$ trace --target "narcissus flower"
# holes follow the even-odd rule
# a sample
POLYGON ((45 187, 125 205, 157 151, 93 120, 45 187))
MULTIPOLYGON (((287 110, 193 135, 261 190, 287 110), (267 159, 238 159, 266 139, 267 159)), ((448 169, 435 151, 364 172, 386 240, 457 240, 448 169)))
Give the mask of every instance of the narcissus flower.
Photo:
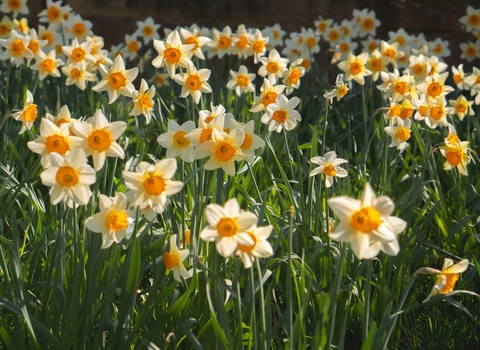
POLYGON ((122 121, 117 121, 109 123, 106 117, 100 109, 99 109, 89 121, 83 122, 78 122, 73 124, 73 129, 75 134, 83 138, 82 148, 84 149, 87 155, 92 155, 94 167, 96 171, 102 169, 104 165, 107 156, 116 157, 123 159, 125 155, 123 149, 116 141, 124 132, 126 130, 127 124, 122 121))
POLYGON ((258 112, 266 110, 267 106, 272 103, 275 103, 277 98, 285 89, 285 85, 273 85, 268 79, 264 79, 264 83, 260 89, 261 92, 259 96, 255 97, 255 99, 252 108, 249 110, 252 112, 258 112))
POLYGON ((178 156, 185 162, 193 162, 195 155, 195 150, 194 146, 186 136, 190 132, 195 129, 195 124, 191 121, 187 121, 180 126, 176 121, 170 119, 168 122, 168 131, 158 136, 157 141, 162 147, 167 148, 166 156, 169 158, 174 158, 178 156))
POLYGON ((234 72, 233 70, 230 70, 231 79, 227 83, 226 87, 231 90, 235 90, 236 94, 240 97, 243 92, 254 92, 254 87, 252 83, 256 75, 253 73, 249 73, 247 68, 242 64, 239 68, 238 72, 234 72))
POLYGON ((263 148, 265 145, 265 141, 254 133, 255 124, 254 120, 250 120, 247 124, 237 122, 233 119, 229 119, 229 129, 232 131, 236 129, 240 129, 244 131, 245 135, 244 142, 240 146, 240 148, 244 154, 245 160, 249 163, 254 163, 255 150, 259 148, 263 148))
POLYGON ((395 147, 399 150, 405 149, 408 145, 407 140, 409 140, 411 132, 410 128, 411 126, 411 119, 407 119, 403 120, 404 119, 395 116, 393 125, 384 128, 385 132, 391 137, 392 137, 392 141, 389 145, 389 147, 395 147))
POLYGON ((460 141, 456 143, 447 143, 439 147, 441 154, 446 158, 446 162, 444 164, 444 170, 450 170, 457 166, 460 173, 466 176, 468 176, 467 164, 471 162, 471 158, 468 153, 469 149, 468 148, 469 141, 460 141))
POLYGON ((466 26, 466 31, 469 32, 471 31, 480 29, 480 11, 479 9, 475 9, 471 6, 467 6, 466 13, 466 15, 460 18, 458 21, 466 26))
POLYGON ((110 198, 106 195, 100 194, 98 198, 100 211, 92 216, 86 219, 85 224, 86 228, 93 232, 102 234, 102 244, 101 249, 105 249, 111 246, 113 242, 119 243, 126 237, 126 228, 134 222, 131 211, 127 210, 127 196, 123 193, 117 192, 114 198, 110 198))
POLYGON ((31 92, 27 90, 23 110, 13 113, 12 116, 13 118, 22 122, 23 124, 19 134, 21 134, 32 127, 33 123, 37 117, 37 105, 33 103, 33 96, 31 92))
POLYGON ((469 62, 470 62, 479 57, 480 57, 480 44, 477 40, 476 42, 469 41, 466 43, 460 43, 459 45, 462 52, 460 56, 460 59, 465 59, 469 62))
POLYGON ((69 46, 63 46, 62 51, 67 58, 66 65, 78 63, 82 61, 85 61, 93 63, 96 61, 91 53, 92 47, 92 42, 86 41, 80 44, 77 38, 74 38, 69 46))
POLYGON ((69 37, 76 38, 81 42, 85 41, 87 36, 93 35, 91 29, 93 26, 92 22, 83 19, 80 15, 76 14, 69 17, 67 21, 64 22, 64 27, 69 37))
POLYGON ((154 164, 146 162, 140 162, 137 166, 135 172, 127 171, 122 172, 125 179, 125 185, 132 193, 131 206, 143 209, 149 207, 159 215, 164 211, 168 197, 180 192, 183 186, 181 181, 171 180, 177 168, 177 163, 175 158, 166 158, 154 164))
MULTIPOLYGON (((455 100, 449 100, 449 102, 453 109, 454 110, 453 114, 456 114, 460 120, 460 121, 464 121, 463 120, 466 115, 473 116, 475 113, 472 108, 474 101, 468 101, 463 95, 459 95, 457 99, 455 100)), ((480 96, 480 93, 479 95, 476 96, 480 96)))
POLYGON ((145 116, 147 125, 149 123, 152 117, 154 103, 153 99, 155 95, 155 87, 152 85, 148 90, 148 84, 143 78, 139 90, 132 93, 132 101, 134 104, 132 111, 128 114, 131 116, 137 116, 141 114, 145 116))
POLYGON ((96 78, 91 72, 87 70, 87 66, 85 60, 83 60, 75 64, 61 67, 62 72, 66 77, 66 82, 64 83, 68 86, 75 84, 81 91, 85 90, 87 81, 91 82, 96 78))
POLYGON ((233 176, 235 175, 235 168, 234 161, 239 161, 245 158, 245 155, 240 147, 244 143, 245 137, 245 132, 241 129, 234 129, 228 134, 225 132, 216 130, 218 129, 213 129, 211 135, 211 140, 204 142, 198 147, 199 153, 203 156, 211 155, 210 157, 203 167, 207 170, 214 170, 220 168, 222 168, 228 175, 233 176))
POLYGON ((51 165, 50 158, 50 154, 54 152, 64 156, 73 149, 79 148, 81 145, 83 140, 78 137, 70 135, 69 123, 65 123, 59 126, 56 125, 51 121, 43 117, 40 124, 40 136, 33 141, 28 142, 27 145, 30 150, 41 155, 41 163, 44 168, 49 168, 51 165))
POLYGON ((371 259, 377 256, 380 250, 389 255, 397 255, 400 249, 397 237, 405 228, 407 224, 404 220, 391 215, 395 207, 391 199, 386 196, 382 196, 376 197, 370 185, 366 183, 362 196, 360 200, 355 199, 345 196, 341 196, 328 199, 328 205, 338 218, 339 222, 335 227, 334 231, 329 233, 329 237, 336 240, 350 242, 352 250, 358 259, 371 259))
POLYGON ((336 79, 335 86, 332 90, 323 95, 325 98, 329 100, 330 104, 333 102, 333 98, 336 97, 338 102, 339 101, 347 94, 349 90, 343 79, 343 74, 339 74, 336 79))
POLYGON ((345 78, 348 82, 353 79, 360 85, 364 85, 365 81, 365 76, 371 75, 372 73, 370 70, 366 69, 366 65, 369 56, 366 52, 356 56, 351 52, 348 55, 347 60, 343 61, 338 64, 339 69, 345 72, 345 78))
POLYGON ((226 202, 224 207, 218 204, 208 204, 205 211, 205 217, 209 225, 200 232, 200 239, 211 242, 215 241, 217 251, 221 256, 226 257, 232 256, 239 245, 251 246, 255 243, 248 233, 257 224, 258 218, 254 213, 241 211, 238 201, 234 197, 226 202))
POLYGON ((441 272, 440 270, 428 267, 421 268, 414 273, 414 277, 420 274, 436 275, 436 280, 431 292, 427 298, 424 302, 428 301, 431 297, 439 295, 446 295, 452 292, 458 279, 460 274, 466 271, 468 267, 468 259, 464 259, 459 262, 454 264, 453 260, 445 257, 441 272))
POLYGON ((47 22, 51 25, 57 25, 62 24, 66 21, 64 17, 72 12, 72 8, 68 5, 62 6, 62 1, 57 1, 55 2, 51 0, 47 0, 46 5, 46 9, 42 10, 38 15, 40 22, 47 22))
POLYGON ((176 74, 173 78, 178 84, 182 86, 180 97, 185 98, 189 95, 191 95, 195 103, 199 104, 202 93, 211 93, 212 91, 211 87, 207 82, 210 76, 211 72, 209 69, 202 69, 198 70, 193 65, 188 65, 185 73, 176 74))
POLYGON ((279 53, 275 48, 269 53, 268 57, 262 57, 258 60, 263 64, 259 69, 258 73, 260 76, 268 78, 273 85, 275 85, 277 81, 280 77, 286 71, 286 67, 289 61, 288 59, 280 57, 279 53))
POLYGON ((189 52, 193 50, 196 44, 182 44, 180 36, 178 32, 174 30, 167 36, 166 41, 154 40, 154 47, 158 54, 158 56, 152 61, 152 65, 157 68, 165 66, 170 77, 173 79, 175 72, 178 67, 182 67, 187 68, 188 66, 193 64, 188 57, 189 52))
POLYGON ((87 162, 87 157, 82 148, 77 148, 64 157, 57 153, 50 153, 51 166, 40 174, 41 182, 46 186, 52 187, 49 192, 51 199, 51 203, 55 205, 64 200, 69 208, 73 208, 75 204, 84 205, 88 204, 92 193, 89 186, 96 182, 95 171, 87 162))
POLYGON ((183 263, 183 261, 187 259, 190 253, 188 249, 180 250, 177 245, 177 234, 173 234, 170 239, 170 250, 163 253, 162 259, 164 263, 166 268, 172 272, 175 280, 181 283, 181 278, 187 279, 191 277, 191 272, 187 271, 183 263))
POLYGON ((60 76, 60 72, 58 69, 59 66, 63 65, 64 62, 60 59, 56 59, 56 51, 52 50, 47 54, 40 50, 37 54, 35 64, 31 66, 31 69, 38 71, 39 75, 39 80, 42 81, 45 77, 50 76, 57 78, 61 77, 60 76))
POLYGON ((27 5, 27 0, 2 0, 2 2, 0 6, 0 12, 7 13, 13 12, 12 13, 12 15, 15 19, 19 13, 23 15, 25 15, 29 14, 29 9, 27 5))
POLYGON ((302 118, 299 112, 295 110, 300 101, 299 97, 294 97, 290 100, 282 94, 276 98, 276 102, 268 105, 267 108, 267 112, 262 116, 261 121, 264 124, 268 124, 268 130, 271 131, 275 130, 276 132, 280 132, 284 127, 287 131, 293 129, 302 118))
POLYGON ((137 26, 137 29, 134 35, 142 38, 144 43, 146 44, 155 39, 159 39, 158 29, 160 28, 160 24, 155 24, 155 23, 152 17, 150 17, 152 16, 148 17, 143 21, 138 21, 136 22, 137 26))
POLYGON ((365 36, 370 34, 374 36, 376 35, 376 28, 380 26, 380 21, 376 17, 375 11, 366 9, 360 10, 354 8, 353 13, 354 21, 361 36, 365 36))
POLYGON ((273 226, 269 225, 264 227, 257 227, 255 226, 247 232, 252 240, 253 240, 255 244, 246 246, 241 244, 238 244, 236 252, 236 255, 240 257, 246 269, 250 268, 255 260, 255 258, 267 258, 273 255, 273 250, 272 245, 267 241, 272 232, 273 226))
POLYGON ((220 59, 226 54, 230 54, 233 49, 233 41, 231 28, 229 26, 225 26, 221 32, 214 28, 212 32, 212 41, 209 42, 208 45, 218 56, 220 59))
POLYGON ((439 97, 443 97, 454 90, 452 86, 444 85, 449 73, 446 72, 441 74, 436 73, 430 76, 426 77, 425 81, 416 86, 418 91, 427 95, 427 98, 433 100, 439 97))
POLYGON ((1 57, 2 60, 10 60, 15 63, 16 67, 20 67, 24 63, 24 59, 29 59, 33 58, 33 52, 28 48, 30 43, 30 37, 19 34, 13 29, 10 32, 10 39, 0 39, 0 45, 4 47, 5 49, 1 57))
POLYGON ((348 175, 347 171, 338 165, 348 163, 347 159, 337 158, 335 151, 329 151, 323 156, 325 157, 319 156, 313 157, 310 161, 315 164, 318 164, 319 166, 315 168, 310 172, 309 176, 313 176, 319 174, 324 174, 325 178, 325 184, 326 188, 332 187, 334 177, 344 178, 348 175))
POLYGON ((282 76, 283 80, 282 81, 286 88, 286 96, 292 93, 294 89, 298 89, 300 85, 301 79, 300 79, 305 73, 305 68, 301 65, 304 59, 300 58, 290 64, 289 69, 284 72, 282 76))
POLYGON ((194 46, 191 51, 187 52, 187 57, 191 59, 194 54, 197 57, 202 60, 205 60, 205 57, 202 51, 202 48, 209 43, 211 39, 205 36, 201 35, 199 29, 194 27, 190 31, 184 28, 180 28, 180 35, 185 45, 193 44, 194 46))
POLYGON ((107 90, 109 98, 109 104, 110 104, 117 100, 120 95, 131 97, 133 92, 135 89, 132 83, 138 75, 138 68, 136 67, 126 70, 123 58, 119 55, 117 55, 112 66, 109 69, 100 63, 100 72, 102 76, 102 80, 91 89, 98 92, 107 90))

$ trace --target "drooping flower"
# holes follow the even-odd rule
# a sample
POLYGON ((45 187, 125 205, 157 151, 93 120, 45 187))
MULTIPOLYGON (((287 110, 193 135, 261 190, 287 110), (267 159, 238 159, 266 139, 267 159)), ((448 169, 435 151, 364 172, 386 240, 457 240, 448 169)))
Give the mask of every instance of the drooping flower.
POLYGON ((50 153, 51 167, 47 168, 40 174, 41 182, 46 186, 52 187, 49 192, 51 199, 51 203, 55 205, 64 200, 69 208, 73 208, 75 204, 84 205, 88 204, 92 193, 89 186, 96 182, 95 171, 87 162, 87 156, 81 147, 73 150, 64 157, 57 153, 50 153))
POLYGON ((176 69, 179 67, 187 68, 188 66, 193 64, 188 57, 188 53, 194 49, 195 44, 182 44, 180 36, 178 32, 174 30, 167 36, 166 41, 154 40, 154 47, 158 54, 158 56, 152 61, 152 65, 157 68, 165 66, 170 77, 173 79, 176 69))
POLYGON ((140 162, 137 166, 135 172, 127 171, 123 171, 123 176, 125 179, 125 186, 133 193, 131 203, 132 207, 139 207, 141 210, 149 207, 159 215, 164 211, 168 197, 180 192, 183 186, 181 181, 172 180, 174 174, 177 168, 177 163, 175 158, 166 158, 154 164, 146 162, 140 162))
POLYGON ((221 256, 226 257, 232 256, 239 245, 251 246, 255 243, 248 233, 257 224, 258 218, 254 213, 241 211, 238 201, 234 197, 225 203, 224 207, 218 204, 208 204, 205 210, 205 217, 209 225, 200 232, 200 239, 211 242, 215 241, 217 251, 221 256))
POLYGON ((195 155, 195 151, 194 144, 185 136, 196 128, 193 121, 187 121, 180 126, 176 121, 170 119, 168 122, 168 131, 158 136, 157 141, 162 147, 167 148, 166 156, 169 158, 174 158, 178 156, 185 162, 193 162, 195 155))
POLYGON ((458 279, 460 274, 466 271, 468 267, 468 259, 464 259, 454 265, 452 258, 445 258, 443 263, 442 270, 440 270, 428 267, 421 268, 414 273, 414 277, 420 274, 436 275, 436 280, 431 292, 424 302, 428 301, 432 297, 439 295, 447 295, 452 292, 458 279))
POLYGON ((43 117, 40 124, 40 136, 33 141, 28 142, 27 145, 30 150, 41 155, 41 163, 44 168, 49 168, 51 165, 50 158, 50 154, 54 152, 64 156, 72 150, 80 147, 83 140, 78 137, 70 135, 69 123, 65 123, 58 126, 51 121, 43 117))
POLYGON ((273 226, 269 225, 268 226, 260 227, 254 226, 247 232, 252 240, 254 241, 254 244, 245 246, 246 245, 238 244, 236 252, 236 255, 240 257, 246 269, 250 268, 255 260, 255 258, 267 258, 273 255, 273 250, 272 245, 267 241, 272 232, 273 226))
POLYGON ((337 158, 335 151, 329 151, 323 156, 317 156, 313 157, 310 161, 315 164, 318 164, 319 166, 315 168, 310 172, 309 176, 313 176, 319 174, 324 174, 325 178, 325 184, 326 188, 332 187, 334 177, 344 178, 348 175, 347 171, 338 165, 344 164, 349 162, 345 159, 337 158))
POLYGON ((103 168, 107 156, 116 157, 123 159, 125 154, 121 146, 115 141, 125 132, 127 125, 124 121, 117 121, 109 123, 106 117, 100 109, 98 109, 90 120, 85 122, 78 122, 73 124, 73 129, 75 134, 83 138, 82 148, 84 149, 87 156, 92 155, 95 170, 98 171, 103 168))
POLYGON ((268 124, 268 130, 271 131, 275 130, 276 132, 280 132, 284 127, 286 131, 294 129, 297 124, 297 122, 301 121, 301 116, 299 112, 295 110, 300 101, 299 97, 294 97, 289 100, 289 99, 282 94, 276 98, 276 102, 268 105, 267 108, 267 112, 262 116, 261 121, 264 124, 268 124))
POLYGON ((155 87, 152 85, 148 90, 148 85, 146 81, 142 79, 139 91, 134 91, 132 95, 132 101, 134 104, 132 111, 128 114, 131 116, 137 116, 141 114, 145 116, 147 125, 149 123, 152 117, 154 103, 153 99, 155 95, 155 87))
POLYGON ((185 73, 176 74, 173 78, 178 84, 182 86, 180 97, 185 98, 189 95, 191 95, 195 103, 199 104, 202 93, 211 93, 212 91, 211 87, 207 82, 210 76, 211 72, 209 69, 202 69, 198 70, 193 65, 188 65, 185 73))
POLYGON ((101 194, 98 196, 99 202, 99 212, 90 217, 85 220, 85 224, 86 228, 93 232, 102 234, 102 244, 101 249, 105 249, 111 246, 113 242, 119 243, 126 237, 126 228, 134 222, 131 211, 127 210, 127 196, 123 193, 117 192, 114 198, 109 198, 108 196, 101 194))
POLYGON ((349 90, 343 79, 343 74, 339 74, 336 78, 335 87, 330 91, 324 94, 323 96, 330 101, 330 105, 333 101, 333 98, 336 97, 338 102, 339 101, 347 94, 349 90))
POLYGON ((181 283, 181 278, 187 279, 187 278, 191 277, 191 272, 187 271, 183 263, 183 261, 187 259, 190 253, 188 249, 180 250, 177 245, 177 234, 173 234, 170 239, 170 250, 164 252, 162 259, 165 265, 168 270, 172 271, 174 278, 177 282, 181 283))
POLYGON ((12 116, 13 118, 22 122, 22 127, 18 134, 21 134, 32 127, 33 123, 37 117, 37 105, 33 103, 33 95, 28 89, 26 92, 26 98, 24 104, 23 110, 13 113, 12 116))
POLYGON ((340 196, 331 198, 327 200, 330 208, 335 214, 339 222, 335 227, 334 231, 329 233, 329 237, 336 240, 350 242, 352 250, 358 259, 371 259, 377 256, 380 250, 389 255, 397 255, 400 249, 397 237, 405 228, 407 223, 402 219, 391 215, 395 207, 393 202, 388 196, 382 196, 376 197, 370 184, 366 183, 361 199, 357 200, 346 196, 340 196))

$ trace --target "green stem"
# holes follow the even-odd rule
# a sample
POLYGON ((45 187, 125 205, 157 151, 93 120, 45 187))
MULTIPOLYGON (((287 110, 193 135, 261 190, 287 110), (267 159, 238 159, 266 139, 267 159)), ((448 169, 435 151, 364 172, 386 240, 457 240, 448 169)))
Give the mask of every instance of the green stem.
POLYGON ((262 279, 262 274, 259 261, 257 257, 256 259, 256 263, 258 276, 259 283, 260 299, 260 311, 261 309, 260 315, 262 327, 262 341, 263 349, 267 349, 266 330, 265 310, 264 293, 262 279))
POLYGON ((295 213, 294 212, 294 207, 290 206, 289 214, 289 218, 288 249, 288 254, 287 277, 288 279, 286 284, 287 288, 287 303, 288 325, 289 348, 293 349, 293 303, 292 280, 292 256, 293 234, 293 221, 295 213))
POLYGON ((364 317, 363 320, 363 330, 362 339, 364 343, 368 337, 369 329, 369 322, 370 304, 371 284, 372 264, 372 260, 369 260, 367 264, 367 269, 365 293, 364 317))
POLYGON ((327 346, 331 346, 332 342, 333 334, 335 327, 335 322, 337 306, 337 298, 340 287, 341 281, 343 274, 343 265, 345 258, 346 251, 346 247, 344 243, 341 243, 341 250, 338 262, 337 261, 336 273, 334 282, 332 286, 333 287, 330 291, 330 302, 333 303, 333 307, 330 305, 330 315, 329 317, 330 323, 329 342, 327 342, 327 346))

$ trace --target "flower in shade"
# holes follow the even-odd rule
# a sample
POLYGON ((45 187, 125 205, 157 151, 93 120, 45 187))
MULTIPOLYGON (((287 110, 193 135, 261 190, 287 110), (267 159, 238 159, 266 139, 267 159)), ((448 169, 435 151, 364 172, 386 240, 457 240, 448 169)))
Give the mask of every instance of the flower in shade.
POLYGON ((65 123, 58 126, 51 121, 43 117, 40 124, 40 136, 33 141, 28 142, 27 145, 30 150, 41 155, 41 163, 44 168, 47 168, 51 166, 50 158, 50 154, 54 152, 64 156, 70 151, 81 146, 83 140, 78 137, 70 135, 69 123, 65 123))
POLYGON ((23 15, 25 15, 29 14, 29 9, 27 5, 27 0, 2 0, 2 4, 0 6, 0 12, 7 13, 13 12, 12 13, 12 15, 15 19, 19 13, 23 15))
POLYGON ((47 22, 52 25, 64 24, 65 18, 68 14, 73 10, 69 5, 62 6, 62 1, 57 1, 55 2, 51 0, 47 0, 46 5, 46 9, 42 10, 38 15, 40 22, 47 22))
POLYGON ((267 241, 272 232, 273 226, 269 225, 264 227, 260 227, 254 226, 247 232, 252 240, 253 240, 254 244, 250 245, 245 245, 239 244, 236 251, 236 255, 240 257, 246 269, 250 268, 255 260, 255 258, 267 258, 273 255, 273 250, 272 245, 267 241))
POLYGON ((255 243, 248 232, 254 228, 257 223, 258 218, 254 213, 241 211, 238 201, 234 197, 225 203, 224 207, 218 204, 208 204, 205 210, 205 217, 209 225, 200 232, 200 239, 211 242, 215 241, 217 251, 221 256, 226 257, 232 256, 239 245, 251 246, 255 243))
POLYGON ((61 77, 60 76, 60 72, 58 69, 59 66, 63 65, 64 62, 60 59, 56 59, 56 51, 52 50, 47 54, 40 50, 36 55, 36 59, 35 63, 31 67, 32 70, 38 71, 39 75, 39 81, 43 80, 45 77, 50 76, 57 78, 61 77))
POLYGON ((185 98, 190 94, 197 105, 200 100, 202 93, 211 93, 212 91, 211 87, 207 82, 210 76, 211 72, 209 69, 202 69, 198 70, 193 65, 188 65, 185 73, 176 74, 173 78, 178 84, 182 86, 180 97, 185 98))
POLYGON ((348 82, 353 79, 360 85, 364 85, 365 81, 365 76, 369 76, 373 73, 369 70, 365 68, 369 57, 368 53, 365 52, 357 56, 356 57, 351 51, 348 55, 347 60, 343 61, 338 64, 339 69, 345 72, 345 78, 348 82))
POLYGON ((268 124, 268 130, 271 131, 275 130, 276 132, 280 132, 284 128, 288 131, 296 127, 298 121, 301 121, 301 116, 298 111, 294 110, 296 108, 300 101, 299 97, 294 97, 289 100, 287 97, 282 94, 276 98, 276 103, 269 104, 267 107, 267 112, 262 116, 261 121, 264 124, 268 124))
POLYGON ((92 155, 94 167, 96 171, 100 170, 104 165, 107 156, 116 157, 123 159, 125 155, 123 149, 116 141, 124 132, 126 130, 127 124, 122 121, 117 121, 109 123, 106 117, 100 109, 98 109, 93 117, 89 121, 74 123, 73 126, 74 133, 83 139, 82 147, 85 151, 87 155, 92 155))
POLYGON ((177 245, 177 235, 175 234, 170 237, 170 248, 169 252, 165 251, 162 258, 166 268, 172 272, 174 277, 176 281, 181 282, 181 277, 185 279, 191 277, 191 272, 187 271, 183 263, 183 261, 187 259, 190 253, 188 249, 180 250, 177 245))
POLYGON ((109 198, 108 196, 101 194, 99 196, 99 210, 101 211, 86 219, 85 224, 86 228, 93 232, 100 233, 102 234, 102 244, 101 249, 106 249, 114 242, 119 243, 126 237, 126 228, 134 222, 131 211, 127 210, 127 196, 123 193, 117 192, 114 198, 109 198))
POLYGON ((155 95, 155 87, 152 85, 148 90, 148 84, 143 78, 139 90, 132 93, 132 101, 134 104, 132 111, 128 114, 131 116, 137 116, 141 114, 145 116, 147 125, 149 123, 152 117, 153 109, 154 104, 153 99, 155 95))
POLYGON ((75 204, 83 205, 87 205, 92 194, 89 186, 96 182, 95 171, 87 162, 87 156, 81 147, 73 150, 64 157, 57 153, 50 153, 51 167, 47 168, 40 174, 41 182, 46 186, 52 187, 49 192, 51 199, 51 203, 55 205, 62 201, 66 202, 67 206, 73 208, 75 204))
POLYGON ((130 97, 135 89, 132 83, 138 75, 138 69, 137 67, 127 70, 125 68, 125 64, 121 56, 117 55, 112 66, 109 69, 100 63, 100 72, 102 76, 102 80, 91 89, 97 92, 99 92, 107 90, 109 98, 109 104, 110 104, 117 100, 120 95, 130 97))
POLYGON ((165 66, 171 79, 175 74, 175 70, 179 67, 187 68, 188 66, 193 64, 188 57, 189 52, 194 49, 195 45, 193 44, 182 44, 180 36, 178 32, 174 30, 167 36, 166 41, 162 41, 154 39, 154 47, 158 54, 158 56, 152 61, 152 65, 157 68, 165 66))
MULTIPOLYGON (((468 101, 463 95, 459 95, 457 99, 455 100, 449 100, 449 103, 452 107, 454 111, 453 114, 456 114, 460 120, 460 121, 464 121, 463 120, 466 115, 471 116, 473 116, 475 113, 472 108, 474 101, 468 101)), ((480 96, 480 93, 479 95, 476 96, 480 96)))
POLYGON ((168 122, 168 131, 162 134, 157 138, 157 142, 163 147, 167 148, 166 156, 169 158, 174 158, 178 156, 185 162, 193 162, 195 155, 195 149, 193 143, 185 136, 190 132, 195 129, 195 124, 191 121, 187 121, 180 126, 176 121, 170 119, 168 122))
POLYGON ((236 94, 239 96, 245 92, 254 92, 254 87, 252 83, 256 75, 253 73, 249 73, 247 68, 242 64, 239 68, 238 72, 234 72, 233 70, 230 70, 231 79, 227 83, 226 87, 231 90, 235 90, 236 94))
POLYGON ((347 171, 338 165, 348 163, 347 159, 337 158, 335 151, 328 151, 324 157, 320 156, 313 157, 310 161, 315 164, 318 164, 319 166, 315 168, 310 172, 309 176, 313 176, 319 174, 324 174, 325 178, 325 186, 328 188, 332 186, 334 177, 344 178, 348 175, 347 171))
POLYGON ((122 172, 125 180, 125 186, 133 193, 131 196, 131 206, 137 207, 141 210, 149 207, 159 215, 164 211, 168 197, 180 192, 183 186, 181 181, 171 180, 177 168, 177 163, 175 158, 166 158, 154 164, 146 162, 140 162, 137 166, 135 172, 127 171, 122 172))
POLYGON ((462 24, 466 26, 466 31, 469 32, 471 31, 480 29, 480 11, 479 9, 475 9, 471 6, 467 6, 466 13, 466 15, 460 18, 459 21, 462 24))
POLYGON ((458 279, 460 274, 466 271, 468 267, 468 259, 464 259, 459 262, 454 264, 453 260, 449 258, 445 258, 441 271, 437 269, 426 267, 418 269, 414 274, 414 276, 421 274, 436 275, 436 280, 431 292, 427 298, 424 302, 428 301, 431 297, 439 295, 446 295, 452 292, 458 279))
POLYGON ((408 145, 407 141, 410 137, 411 131, 410 132, 411 123, 411 119, 407 119, 403 120, 402 118, 396 117, 394 119, 394 124, 384 128, 385 132, 391 137, 392 137, 392 141, 389 147, 395 147, 399 150, 405 149, 408 145))
POLYGON ((391 215, 393 213, 395 206, 392 200, 386 196, 382 196, 376 197, 374 192, 370 185, 366 183, 361 199, 357 200, 346 196, 340 196, 331 198, 327 201, 330 208, 335 214, 339 222, 335 227, 334 231, 329 233, 329 237, 336 240, 350 242, 352 250, 358 259, 371 259, 377 256, 380 250, 389 255, 397 255, 400 249, 397 237, 406 227, 407 223, 402 219, 391 215))

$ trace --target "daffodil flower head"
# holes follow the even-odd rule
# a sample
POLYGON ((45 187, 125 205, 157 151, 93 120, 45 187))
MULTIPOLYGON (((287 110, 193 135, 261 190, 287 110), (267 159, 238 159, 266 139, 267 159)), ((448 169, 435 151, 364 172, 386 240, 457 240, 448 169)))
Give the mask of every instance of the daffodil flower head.
POLYGON ((239 68, 238 72, 234 72, 233 70, 230 70, 230 74, 231 78, 227 83, 226 87, 231 90, 235 90, 236 94, 240 97, 242 93, 250 92, 254 92, 254 87, 252 82, 256 76, 254 73, 249 73, 247 68, 242 64, 239 68))
POLYGON ((251 246, 255 243, 248 232, 253 229, 257 223, 258 219, 254 213, 241 211, 238 201, 234 197, 225 203, 224 207, 217 204, 208 204, 205 210, 205 215, 208 225, 200 233, 200 239, 211 242, 215 241, 216 248, 218 253, 225 258, 233 255, 238 245, 251 246))
POLYGON ((177 245, 177 233, 171 236, 169 241, 170 245, 169 251, 165 251, 162 257, 165 266, 168 270, 172 271, 174 278, 177 282, 181 283, 181 278, 186 279, 192 277, 192 271, 187 271, 183 263, 188 257, 190 253, 188 249, 180 250, 177 245))
POLYGON ((371 70, 366 69, 366 65, 369 56, 367 52, 365 52, 357 56, 356 57, 351 51, 348 55, 347 60, 343 61, 338 64, 339 69, 345 72, 345 78, 348 82, 353 79, 360 85, 364 85, 365 81, 365 76, 368 76, 372 74, 371 70))
POLYGON ((323 96, 327 99, 332 103, 334 97, 336 97, 338 102, 339 101, 348 93, 349 89, 344 80, 344 75, 342 74, 338 74, 336 79, 335 86, 331 91, 324 94, 323 96))
POLYGON ((146 80, 142 79, 139 90, 137 91, 135 90, 132 95, 132 101, 134 104, 133 110, 128 114, 132 116, 137 116, 141 114, 145 116, 147 125, 149 123, 152 117, 153 111, 154 103, 153 99, 155 95, 155 87, 152 85, 149 90, 146 80))
POLYGON ((162 134, 157 138, 157 142, 163 147, 167 148, 167 152, 166 156, 169 158, 174 158, 178 156, 184 161, 191 163, 195 158, 195 151, 194 144, 186 137, 188 133, 195 129, 195 124, 191 121, 187 121, 180 126, 176 121, 170 119, 168 122, 168 128, 167 132, 162 134))
POLYGON ((400 249, 397 237, 405 228, 407 223, 402 219, 391 215, 395 207, 393 202, 388 196, 376 196, 370 184, 366 183, 361 199, 357 200, 346 196, 341 196, 330 198, 327 202, 330 208, 336 215, 338 222, 333 232, 329 233, 329 237, 336 240, 350 242, 351 249, 358 259, 371 259, 377 256, 380 250, 389 255, 397 255, 400 249))
POLYGON ((132 224, 134 220, 131 211, 127 210, 127 196, 123 193, 117 192, 114 198, 110 198, 102 194, 99 195, 99 207, 100 211, 92 216, 86 219, 85 224, 86 228, 93 232, 102 234, 102 244, 101 249, 105 249, 111 246, 113 242, 120 243, 125 238, 127 227, 132 224))
POLYGON ((212 91, 211 87, 207 82, 210 76, 211 72, 209 69, 203 69, 197 70, 193 64, 192 65, 188 65, 185 73, 176 74, 173 78, 178 84, 182 86, 180 97, 185 98, 190 95, 191 95, 195 103, 199 104, 202 93, 211 93, 212 91))
POLYGON ((57 78, 61 77, 60 76, 60 72, 58 69, 59 66, 63 65, 64 62, 60 59, 56 59, 56 51, 52 50, 47 54, 40 50, 37 54, 35 64, 31 66, 31 69, 39 72, 39 80, 42 81, 45 77, 50 76, 57 78))
POLYGON ((272 232, 273 226, 269 225, 268 226, 260 227, 254 226, 247 232, 254 243, 251 245, 246 245, 238 244, 237 249, 235 254, 240 257, 246 269, 251 268, 252 265, 256 258, 267 258, 273 255, 273 250, 272 245, 267 241, 272 232))
POLYGON ((319 156, 313 157, 310 161, 315 164, 318 164, 319 166, 315 168, 310 172, 309 176, 314 176, 318 174, 324 174, 325 178, 325 186, 328 188, 332 186, 334 177, 344 178, 348 175, 347 171, 338 165, 344 164, 349 162, 346 159, 338 158, 335 151, 329 151, 323 156, 325 157, 319 156))
POLYGON ((410 126, 411 128, 411 119, 407 119, 403 120, 399 117, 395 117, 393 124, 389 126, 384 128, 385 132, 392 138, 392 142, 390 143, 389 147, 395 147, 399 150, 404 150, 408 145, 407 141, 409 140, 411 133, 410 126))
POLYGON ((271 131, 281 132, 282 128, 288 131, 294 129, 299 121, 302 119, 300 113, 297 111, 295 109, 300 102, 300 100, 298 97, 294 97, 289 100, 285 95, 281 94, 276 97, 276 102, 268 105, 267 108, 267 112, 261 117, 261 122, 268 125, 268 130, 271 131))
POLYGON ((16 67, 20 67, 24 63, 24 59, 29 59, 33 58, 33 52, 28 48, 30 43, 30 37, 22 35, 18 33, 13 28, 10 32, 10 39, 0 39, 0 45, 4 47, 5 49, 2 54, 1 57, 2 60, 10 60, 15 63, 16 67))
MULTIPOLYGON (((469 150, 468 146, 469 142, 467 141, 458 141, 457 143, 447 142, 443 145, 439 147, 441 153, 446 159, 444 166, 444 170, 450 170, 456 167, 462 175, 468 176, 467 165, 470 163, 471 159, 470 155, 468 154, 469 150)), ((453 137, 450 137, 450 141, 454 141, 453 137)))
POLYGON ((19 111, 12 114, 13 118, 22 122, 22 127, 18 134, 21 134, 32 127, 34 122, 37 117, 37 105, 33 103, 33 95, 28 89, 26 92, 26 97, 23 109, 19 111))
POLYGON ((158 54, 158 56, 152 61, 152 65, 157 68, 166 66, 169 76, 173 79, 175 72, 178 67, 182 67, 187 68, 188 66, 193 64, 188 57, 188 53, 196 46, 193 44, 182 44, 180 36, 178 32, 174 29, 167 37, 165 41, 162 41, 154 39, 154 47, 158 54))

